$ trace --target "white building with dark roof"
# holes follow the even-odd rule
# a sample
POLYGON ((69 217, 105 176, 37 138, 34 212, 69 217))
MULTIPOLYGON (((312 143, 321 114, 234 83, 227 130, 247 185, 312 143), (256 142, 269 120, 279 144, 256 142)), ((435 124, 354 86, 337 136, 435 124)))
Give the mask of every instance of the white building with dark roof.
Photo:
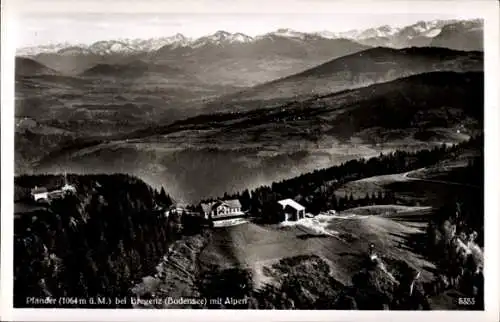
POLYGON ((297 220, 305 218, 305 207, 295 201, 291 199, 284 199, 277 202, 282 206, 284 213, 284 221, 297 221, 297 220))
POLYGON ((241 222, 242 218, 246 217, 246 213, 242 211, 242 207, 240 201, 236 199, 230 200, 221 200, 213 202, 207 203, 202 203, 201 206, 205 219, 210 220, 216 226, 222 226, 228 224, 241 222))

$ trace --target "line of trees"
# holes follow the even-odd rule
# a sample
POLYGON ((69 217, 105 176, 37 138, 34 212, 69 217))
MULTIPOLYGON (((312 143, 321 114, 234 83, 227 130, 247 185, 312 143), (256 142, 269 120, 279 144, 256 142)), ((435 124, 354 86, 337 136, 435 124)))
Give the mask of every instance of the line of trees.
POLYGON ((484 157, 482 153, 480 156, 469 162, 468 166, 453 173, 453 179, 457 175, 466 182, 480 184, 480 189, 470 191, 466 194, 460 196, 441 207, 430 220, 427 229, 427 251, 425 255, 432 259, 437 264, 438 270, 437 278, 433 285, 431 292, 438 293, 450 288, 457 289, 466 297, 475 298, 475 303, 471 309, 484 309, 484 286, 483 265, 484 257, 483 253, 484 241, 484 190, 482 181, 484 177, 484 157))
MULTIPOLYGON (((158 205, 168 207, 172 200, 163 190, 157 191, 138 179, 127 175, 87 175, 83 176, 70 176, 69 180, 77 186, 78 193, 52 202, 47 208, 17 216, 14 223, 14 307, 31 307, 25 300, 29 297, 73 297, 83 299, 98 296, 113 298, 129 295, 129 290, 133 282, 137 282, 143 277, 154 273, 159 260, 167 251, 168 246, 182 233, 179 229, 179 219, 174 216, 166 217, 163 211, 158 210, 158 205)), ((52 182, 59 180, 57 176, 16 177, 16 184, 26 188, 35 185, 48 185, 52 182)))
MULTIPOLYGON (((392 204, 396 202, 395 194, 389 191, 382 195, 368 195, 363 198, 354 199, 350 194, 339 198, 334 192, 345 183, 373 176, 407 172, 433 165, 470 147, 478 146, 483 140, 482 135, 474 137, 463 143, 449 146, 443 145, 430 149, 425 149, 413 152, 405 151, 396 151, 367 159, 354 159, 326 169, 318 170, 293 178, 273 183, 269 186, 262 186, 250 191, 246 190, 235 194, 224 194, 224 199, 239 199, 244 210, 248 210, 252 215, 270 222, 277 220, 276 211, 276 201, 286 198, 291 198, 305 206, 310 213, 314 214, 331 209, 342 210, 354 207, 375 204, 392 204)), ((215 199, 207 199, 202 202, 210 201, 215 199)))

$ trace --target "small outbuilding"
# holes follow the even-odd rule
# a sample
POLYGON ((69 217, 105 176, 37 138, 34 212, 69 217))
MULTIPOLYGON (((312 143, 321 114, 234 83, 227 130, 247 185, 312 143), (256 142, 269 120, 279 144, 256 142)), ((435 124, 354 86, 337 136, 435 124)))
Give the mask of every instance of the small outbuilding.
POLYGON ((295 201, 291 199, 284 199, 277 202, 282 206, 284 213, 284 221, 297 221, 297 220, 305 218, 305 207, 295 201))

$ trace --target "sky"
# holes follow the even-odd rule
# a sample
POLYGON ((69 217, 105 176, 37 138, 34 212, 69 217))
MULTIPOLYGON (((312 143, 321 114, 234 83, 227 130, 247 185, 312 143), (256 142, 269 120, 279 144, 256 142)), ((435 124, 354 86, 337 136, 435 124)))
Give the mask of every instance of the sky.
POLYGON ((131 2, 122 0, 120 5, 115 1, 100 0, 100 6, 87 5, 82 7, 80 2, 53 0, 38 0, 34 2, 20 0, 16 20, 16 48, 66 42, 77 44, 87 44, 101 40, 128 38, 153 38, 170 36, 179 33, 195 38, 223 30, 230 32, 239 32, 252 36, 266 33, 282 28, 288 28, 304 32, 321 31, 326 30, 335 32, 356 29, 362 29, 384 25, 399 26, 409 25, 421 20, 478 18, 471 10, 457 10, 456 6, 443 6, 438 10, 430 10, 431 6, 422 6, 420 11, 415 5, 403 7, 399 1, 399 11, 394 11, 395 4, 377 2, 377 6, 362 5, 343 5, 330 6, 330 2, 322 0, 287 0, 286 6, 284 0, 273 0, 248 2, 244 0, 193 0, 181 2, 164 1, 155 5, 146 5, 152 1, 131 2), (150 13, 152 9, 156 11, 161 13, 150 13), (115 5, 106 7, 110 2, 115 5), (425 12, 417 14, 411 12, 425 12))

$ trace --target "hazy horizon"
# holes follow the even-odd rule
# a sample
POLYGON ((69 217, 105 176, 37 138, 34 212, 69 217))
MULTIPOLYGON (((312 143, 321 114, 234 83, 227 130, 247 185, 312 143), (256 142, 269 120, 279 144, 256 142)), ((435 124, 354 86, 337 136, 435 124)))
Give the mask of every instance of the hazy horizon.
POLYGON ((60 43, 81 44, 89 44, 99 41, 117 39, 145 39, 167 37, 180 33, 189 38, 197 38, 215 33, 220 30, 235 33, 239 32, 253 37, 275 31, 282 28, 286 28, 302 32, 318 32, 322 31, 343 32, 352 30, 374 28, 385 25, 397 28, 414 24, 419 21, 446 20, 466 20, 478 18, 473 16, 436 14, 348 14, 312 13, 298 14, 294 13, 282 14, 214 14, 210 13, 196 14, 187 14, 171 13, 167 14, 93 13, 37 13, 20 16, 19 20, 17 48, 48 45, 60 43))

